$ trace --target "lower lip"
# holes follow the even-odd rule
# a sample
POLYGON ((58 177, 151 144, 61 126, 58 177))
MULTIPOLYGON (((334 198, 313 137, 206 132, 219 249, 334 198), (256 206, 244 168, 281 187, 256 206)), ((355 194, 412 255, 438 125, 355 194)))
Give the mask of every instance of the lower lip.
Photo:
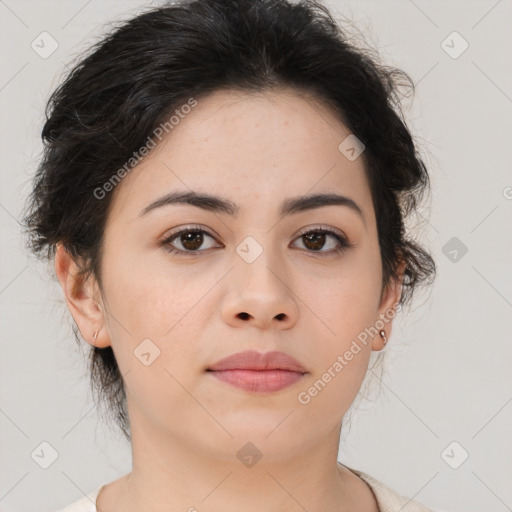
POLYGON ((215 377, 236 387, 249 391, 263 393, 278 391, 292 385, 303 377, 303 373, 285 370, 258 370, 236 369, 234 370, 210 371, 215 377))

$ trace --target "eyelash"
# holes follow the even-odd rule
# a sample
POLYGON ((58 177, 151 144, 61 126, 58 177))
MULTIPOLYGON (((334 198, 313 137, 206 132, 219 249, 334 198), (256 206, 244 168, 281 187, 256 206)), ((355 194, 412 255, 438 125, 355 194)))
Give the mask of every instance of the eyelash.
MULTIPOLYGON (((316 228, 305 228, 300 232, 295 240, 310 233, 321 234, 326 234, 330 235, 337 240, 340 245, 338 248, 328 251, 321 251, 305 250, 310 253, 318 254, 322 257, 332 256, 333 254, 338 255, 342 254, 347 249, 354 247, 354 244, 350 243, 345 237, 334 231, 328 228, 320 227, 316 228)), ((183 250, 174 248, 170 243, 184 234, 191 233, 204 233, 214 239, 216 238, 201 226, 187 226, 179 231, 169 234, 161 243, 161 245, 166 247, 167 252, 182 256, 188 256, 197 257, 208 250, 183 251, 183 250)))

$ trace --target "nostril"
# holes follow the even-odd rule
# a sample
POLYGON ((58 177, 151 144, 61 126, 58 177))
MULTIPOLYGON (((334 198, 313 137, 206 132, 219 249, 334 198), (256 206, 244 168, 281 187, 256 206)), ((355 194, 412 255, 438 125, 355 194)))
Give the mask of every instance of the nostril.
POLYGON ((243 312, 238 315, 240 318, 245 320, 246 319, 249 317, 249 314, 245 313, 247 312, 243 312))
POLYGON ((283 313, 281 314, 276 315, 276 318, 279 320, 283 320, 285 316, 285 314, 283 313))

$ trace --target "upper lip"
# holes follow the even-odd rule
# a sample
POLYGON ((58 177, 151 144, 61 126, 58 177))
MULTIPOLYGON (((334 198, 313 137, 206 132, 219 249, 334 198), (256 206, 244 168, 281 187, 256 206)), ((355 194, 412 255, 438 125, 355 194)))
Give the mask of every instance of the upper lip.
POLYGON ((262 353, 252 350, 233 354, 218 361, 214 364, 208 367, 207 370, 214 371, 232 370, 237 369, 260 370, 272 370, 276 369, 285 370, 303 373, 307 373, 306 368, 299 362, 291 356, 283 352, 277 351, 262 353))

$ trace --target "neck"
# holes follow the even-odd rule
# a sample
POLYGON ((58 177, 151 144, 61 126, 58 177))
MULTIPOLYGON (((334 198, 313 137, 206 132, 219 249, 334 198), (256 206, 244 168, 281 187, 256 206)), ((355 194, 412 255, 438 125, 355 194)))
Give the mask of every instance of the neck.
MULTIPOLYGON (((104 510, 143 511, 180 510, 191 512, 201 511, 246 512, 275 512, 313 510, 338 511, 360 510, 362 496, 371 497, 371 491, 358 477, 337 462, 339 432, 326 442, 300 446, 297 451, 275 457, 262 453, 260 459, 253 465, 250 457, 257 454, 247 445, 247 456, 240 459, 235 455, 221 457, 182 439, 175 439, 156 430, 149 435, 138 435, 138 431, 132 424, 132 446, 133 470, 124 479, 112 501, 116 505, 104 510)), ((234 454, 247 443, 234 441, 234 454)))

